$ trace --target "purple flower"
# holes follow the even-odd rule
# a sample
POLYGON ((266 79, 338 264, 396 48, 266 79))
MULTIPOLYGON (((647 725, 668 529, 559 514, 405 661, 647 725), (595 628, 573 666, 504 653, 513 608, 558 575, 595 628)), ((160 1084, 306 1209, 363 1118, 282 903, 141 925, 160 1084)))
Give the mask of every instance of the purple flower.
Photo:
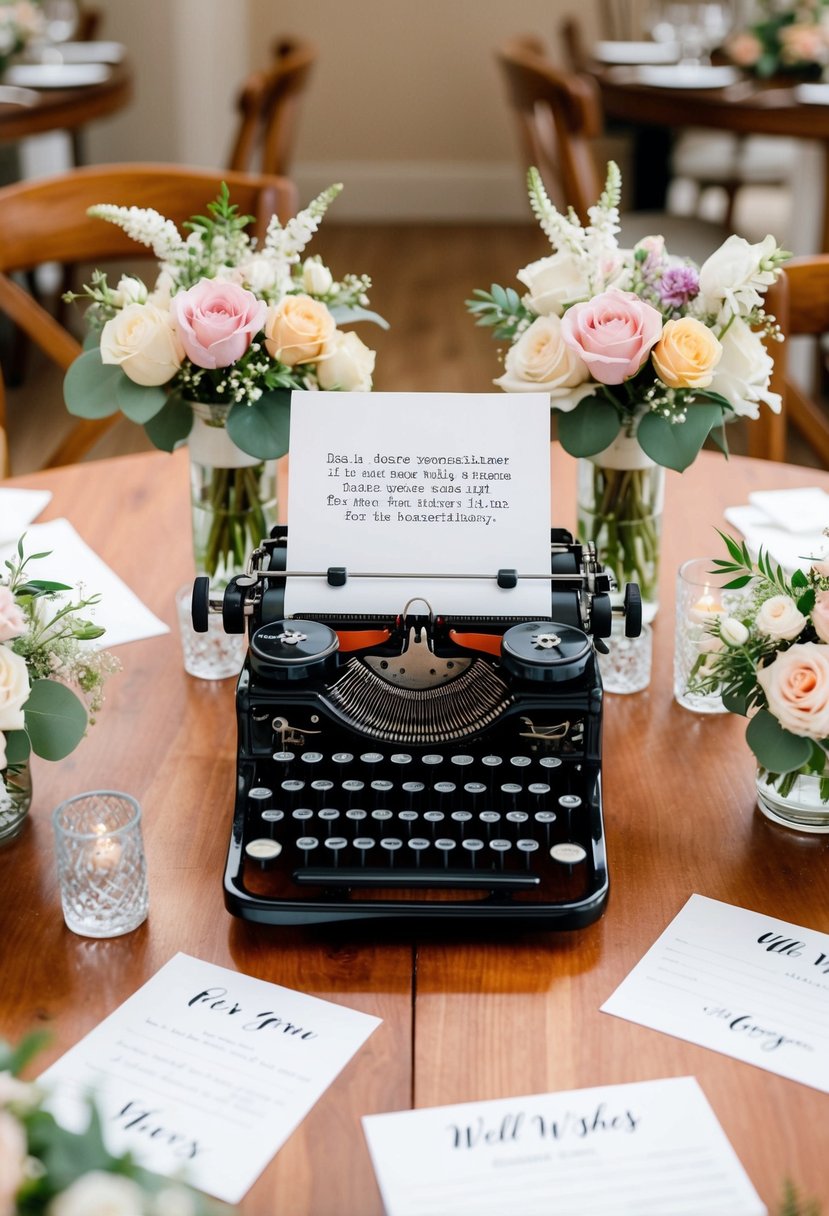
POLYGON ((680 308, 685 305, 699 293, 699 280, 697 271, 689 266, 676 266, 665 269, 658 286, 658 292, 663 305, 672 308, 680 308))

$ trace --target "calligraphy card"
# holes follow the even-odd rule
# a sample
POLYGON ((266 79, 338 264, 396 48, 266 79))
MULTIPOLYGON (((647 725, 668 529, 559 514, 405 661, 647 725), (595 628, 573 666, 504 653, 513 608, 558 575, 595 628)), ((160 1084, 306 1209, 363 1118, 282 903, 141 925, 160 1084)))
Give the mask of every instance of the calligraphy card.
POLYGON ((602 1007, 603 1011, 715 1050, 829 1093, 829 936, 694 893, 677 916, 602 1007))
POLYGON ((387 1216, 585 1216, 626 1216, 649 1213, 665 1216, 765 1216, 766 1211, 694 1077, 686 1077, 478 1102, 363 1117, 363 1123, 387 1216))
POLYGON ((108 1148, 115 1153, 130 1152, 145 1168, 164 1175, 181 1176, 186 1182, 229 1203, 238 1203, 264 1167, 379 1023, 377 1018, 178 953, 122 1005, 51 1066, 39 1079, 50 1091, 49 1106, 60 1123, 72 1130, 84 1125, 88 1115, 88 1096, 95 1098, 108 1148))

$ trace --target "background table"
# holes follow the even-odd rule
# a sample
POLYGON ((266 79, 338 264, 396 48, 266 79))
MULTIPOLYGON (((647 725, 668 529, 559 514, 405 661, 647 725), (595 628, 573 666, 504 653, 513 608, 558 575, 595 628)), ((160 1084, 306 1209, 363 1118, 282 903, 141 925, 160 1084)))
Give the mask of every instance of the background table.
MULTIPOLYGON (((681 559, 720 551, 715 531, 726 505, 744 502, 750 490, 814 483, 829 490, 829 474, 706 453, 684 475, 668 474, 661 606, 655 626, 654 675, 650 689, 631 697, 609 696, 606 701, 604 787, 612 896, 602 921, 580 932, 544 933, 379 932, 352 926, 293 931, 236 921, 222 907, 221 877, 231 818, 235 749, 233 680, 206 684, 183 674, 174 619, 174 590, 191 576, 186 452, 125 457, 18 478, 12 484, 53 489, 48 517, 63 515, 171 628, 170 635, 118 648, 124 671, 112 678, 102 716, 76 752, 59 766, 34 761, 35 800, 22 838, 0 851, 1 1035, 15 1039, 34 1026, 47 1026, 53 1035, 43 1066, 82 1037, 178 950, 380 1016, 384 1020, 252 1188, 242 1205, 244 1216, 380 1216, 382 1207, 359 1123, 361 1114, 442 1103, 669 1076, 696 1075, 758 1191, 773 1212, 787 1176, 827 1206, 829 1197, 824 1145, 829 1096, 704 1049, 598 1012, 600 1006, 694 891, 829 933, 829 839, 791 832, 767 822, 755 809, 752 762, 739 718, 691 715, 672 701, 673 575, 681 559), (144 808, 151 904, 149 922, 126 938, 98 941, 75 937, 62 925, 49 814, 61 797, 104 785, 136 794, 144 808)), ((573 526, 575 462, 554 450, 554 521, 573 526)))
POLYGON ((132 72, 128 63, 123 61, 118 64, 108 65, 108 77, 100 83, 63 89, 48 89, 32 90, 33 99, 30 105, 23 105, 0 102, 0 141, 15 141, 53 130, 76 131, 92 121, 109 116, 127 105, 132 97, 132 72))

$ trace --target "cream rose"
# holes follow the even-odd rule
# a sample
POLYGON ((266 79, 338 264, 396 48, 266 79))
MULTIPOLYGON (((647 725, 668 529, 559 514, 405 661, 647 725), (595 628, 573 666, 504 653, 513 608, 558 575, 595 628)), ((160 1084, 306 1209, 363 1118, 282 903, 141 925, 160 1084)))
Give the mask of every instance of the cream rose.
POLYGON ((16 1194, 24 1180, 27 1151, 26 1136, 20 1123, 8 1111, 0 1110, 0 1216, 13 1216, 17 1209, 15 1198, 16 1194))
POLYGON ((324 303, 302 294, 284 297, 280 302, 269 309, 264 328, 268 353, 275 359, 289 367, 315 362, 324 352, 327 345, 332 339, 336 328, 334 319, 324 303))
POLYGON ((330 291, 333 285, 333 276, 330 270, 317 258, 307 258, 303 264, 302 280, 305 291, 311 295, 324 296, 330 291))
MULTIPOLYGON (((563 250, 529 264, 518 272, 516 278, 529 289, 526 301, 535 313, 541 316, 554 315, 559 316, 573 303, 588 299, 596 292, 591 275, 595 271, 592 264, 570 252, 563 250)), ((621 257, 603 266, 604 276, 601 287, 608 285, 618 277, 621 257)))
POLYGON ((808 622, 798 609, 794 600, 789 596, 781 594, 773 596, 763 602, 758 611, 755 624, 759 633, 775 640, 792 640, 798 636, 808 622))
POLYGON ((30 693, 30 686, 27 666, 24 658, 13 651, 7 646, 0 644, 0 730, 5 731, 24 729, 23 707, 30 693))
POLYGON ((105 324, 101 333, 100 350, 102 363, 119 365, 131 381, 144 386, 160 386, 170 380, 180 368, 184 355, 184 349, 174 327, 170 314, 153 304, 129 304, 105 324))
POLYGON ((720 623, 720 637, 725 644, 731 647, 740 647, 746 644, 749 638, 749 631, 745 625, 737 619, 732 617, 724 617, 720 623))
POLYGON ((143 1192, 136 1182, 124 1176, 95 1170, 82 1175, 53 1200, 47 1210, 49 1216, 144 1216, 143 1192))
POLYGON ((554 315, 537 317, 505 355, 505 374, 493 382, 508 392, 549 391, 553 405, 564 412, 573 409, 581 399, 593 393, 582 390, 572 392, 588 380, 589 374, 586 366, 576 353, 562 339, 560 319, 554 315))
POLYGON ((767 268, 768 261, 778 248, 773 236, 767 235, 761 243, 751 244, 743 237, 732 235, 703 263, 699 273, 700 292, 706 311, 718 313, 726 304, 732 314, 744 317, 761 304, 763 294, 776 277, 776 271, 767 268))
POLYGON ((324 390, 359 391, 369 391, 372 386, 372 377, 375 361, 375 352, 365 345, 355 332, 336 331, 317 364, 317 376, 320 388, 324 390))
POLYGON ((696 318, 687 316, 679 319, 667 321, 663 327, 660 338, 652 352, 652 361, 661 380, 670 388, 704 388, 711 384, 715 368, 722 355, 722 346, 712 331, 696 318))
POLYGON ((829 591, 819 591, 816 596, 815 603, 810 614, 813 627, 820 641, 829 643, 829 591))
POLYGON ((26 620, 22 611, 16 602, 13 594, 8 587, 2 586, 0 590, 0 642, 7 641, 19 636, 23 633, 26 627, 26 620))
POLYGON ((758 681, 766 696, 769 710, 784 729, 794 734, 822 741, 829 736, 829 648, 822 644, 810 642, 797 644, 778 653, 772 663, 758 672, 758 681))
POLYGON ((760 338, 742 319, 736 318, 721 339, 722 355, 716 367, 711 385, 712 389, 727 398, 736 415, 755 419, 759 417, 760 402, 767 404, 775 413, 779 413, 782 407, 780 395, 770 391, 769 386, 773 363, 760 338))

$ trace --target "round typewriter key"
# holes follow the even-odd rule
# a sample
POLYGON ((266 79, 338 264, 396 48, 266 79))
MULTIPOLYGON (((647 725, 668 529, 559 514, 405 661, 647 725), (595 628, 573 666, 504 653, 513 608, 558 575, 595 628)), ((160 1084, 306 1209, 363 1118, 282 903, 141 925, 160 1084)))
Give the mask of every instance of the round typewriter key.
POLYGON ((352 821, 361 821, 367 818, 367 813, 364 809, 356 808, 346 810, 345 817, 352 821))
POLYGON ((373 820, 382 822, 387 821, 393 818, 393 814, 391 810, 385 809, 376 809, 371 812, 371 817, 373 820))
POLYGON ((459 810, 451 812, 451 819, 456 822, 465 823, 472 819, 472 814, 467 811, 459 810))
POLYGON ((403 843, 400 838, 392 837, 387 837, 380 840, 380 844, 382 848, 393 854, 396 851, 402 848, 403 843))
POLYGON ((557 816, 554 812, 548 811, 537 811, 534 816, 535 821, 541 824, 551 824, 556 821, 557 816))
POLYGON ((354 779, 348 779, 342 782, 342 789, 350 793, 362 791, 364 788, 364 782, 354 779))
POLYGON ((423 817, 425 821, 432 823, 438 823, 443 821, 445 817, 443 812, 439 811, 426 811, 423 817))
POLYGON ((515 796, 521 793, 523 788, 520 784, 514 783, 503 783, 500 788, 502 793, 508 796, 515 796))
POLYGON ((419 793, 425 789, 425 785, 423 782, 413 781, 408 781, 403 783, 401 788, 405 792, 410 794, 419 793))
POLYGON ((288 751, 278 751, 273 754, 273 760, 278 763, 287 765, 295 759, 295 753, 288 751))
POLYGON ((517 755, 512 757, 511 758, 510 763, 512 766, 521 768, 526 767, 532 764, 531 758, 523 755, 517 755))
POLYGON ((298 620, 281 620, 261 625, 251 634, 249 651, 251 668, 260 674, 284 680, 297 680, 321 676, 335 663, 339 642, 336 633, 322 622, 298 620))
POLYGON ((273 823, 281 821, 284 817, 284 811, 277 809, 266 809, 261 814, 261 819, 265 822, 273 823))
POLYGON ((425 754, 422 758, 422 763, 431 766, 436 766, 441 764, 444 758, 442 755, 434 754, 425 754))
POLYGON ((402 766, 412 762, 412 756, 404 753, 395 753, 390 756, 390 763, 402 766))
POLYGON ((345 837, 333 836, 324 841, 325 847, 335 852, 335 854, 341 850, 347 847, 348 842, 345 837))
POLYGON ((297 838, 296 843, 297 847, 306 854, 319 846, 318 838, 311 836, 302 836, 297 838))
POLYGON ((513 675, 529 681, 560 682, 572 680, 583 674, 592 658, 592 641, 583 631, 571 625, 548 620, 521 623, 513 626, 504 633, 501 646, 501 657, 504 668, 513 675))
POLYGON ((319 811, 318 816, 321 821, 330 822, 336 821, 340 817, 340 813, 338 809, 330 808, 324 808, 319 811))
POLYGON ((375 752, 367 752, 360 755, 360 759, 363 763, 374 765, 372 764, 382 763, 384 757, 381 753, 375 752))
POLYGON ((377 792, 390 792, 394 787, 394 783, 388 780, 377 779, 371 782, 371 789, 377 792))
POLYGON ((474 763, 474 757, 467 754, 456 754, 451 757, 451 763, 460 767, 465 767, 474 763))
POLYGON ((321 792, 327 792, 334 788, 334 784, 333 781, 325 779, 316 779, 311 782, 311 787, 314 791, 321 792))
POLYGON ((482 840, 475 838, 467 838, 462 843, 462 847, 470 852, 474 854, 484 848, 484 843, 482 840))
POLYGON ((488 824, 493 824, 499 822, 501 818, 500 814, 498 812, 488 811, 482 811, 479 817, 481 822, 488 824))
POLYGON ((366 852, 375 846, 375 841, 373 838, 365 837, 356 837, 353 842, 355 849, 363 853, 366 852))
POLYGON ((569 842, 563 842, 555 845, 550 849, 550 856, 559 863, 571 865, 579 863, 586 858, 586 850, 581 846, 575 843, 569 842))
POLYGON ((265 862, 274 860, 282 853, 282 846, 279 842, 266 838, 258 838, 248 842, 245 848, 246 855, 255 860, 265 862))
POLYGON ((266 803, 272 796, 272 792, 270 788, 262 786, 251 787, 248 793, 248 799, 255 807, 260 807, 266 803))
POLYGON ((305 786, 305 782, 301 780, 290 779, 288 780, 284 780, 281 784, 281 789, 287 793, 296 793, 302 790, 305 786))
POLYGON ((446 854, 456 847, 456 842, 449 838, 438 838, 435 842, 435 847, 446 854))
POLYGON ((516 841, 516 846, 518 850, 527 854, 537 851, 539 848, 539 842, 533 839, 523 838, 516 841))
POLYGON ((540 782, 530 783, 528 787, 528 792, 534 795, 541 796, 551 793, 551 788, 549 784, 540 782))
POLYGON ((313 811, 308 808, 297 808, 292 813, 292 818, 295 820, 302 821, 314 818, 313 817, 313 811))
POLYGON ((318 752, 309 751, 301 754, 300 758, 304 763, 311 764, 319 763, 324 759, 323 754, 318 752))
POLYGON ((433 788, 434 792, 441 794, 450 794, 454 792, 456 788, 455 783, 447 781, 439 781, 434 784, 433 788))
POLYGON ((490 840, 489 845, 491 849, 503 855, 505 853, 511 848, 511 841, 499 838, 499 839, 490 840))
POLYGON ((542 767, 549 769, 558 768, 563 764, 561 758, 546 756, 541 758, 539 762, 542 767))
POLYGON ((503 762, 502 757, 495 755, 488 755, 483 757, 482 758, 482 764, 487 767, 494 768, 500 766, 503 762))
POLYGON ((529 816, 528 816, 527 812, 521 811, 510 811, 506 815, 507 822, 516 823, 523 823, 527 821, 529 816))
POLYGON ((331 757, 332 762, 338 764, 347 764, 353 761, 354 757, 353 754, 345 752, 334 752, 331 757))
POLYGON ((483 783, 479 782, 467 782, 463 787, 465 792, 472 795, 477 795, 485 793, 488 787, 483 783))
POLYGON ((582 800, 578 795, 564 794, 559 797, 558 802, 561 807, 570 810, 578 808, 582 805, 582 800))
POLYGON ((419 854, 430 847, 430 841, 425 838, 412 837, 408 842, 408 847, 412 849, 419 857, 419 854))
POLYGON ((409 810, 404 810, 399 812, 398 817, 401 822, 408 823, 412 823, 418 820, 419 816, 418 812, 409 810))

